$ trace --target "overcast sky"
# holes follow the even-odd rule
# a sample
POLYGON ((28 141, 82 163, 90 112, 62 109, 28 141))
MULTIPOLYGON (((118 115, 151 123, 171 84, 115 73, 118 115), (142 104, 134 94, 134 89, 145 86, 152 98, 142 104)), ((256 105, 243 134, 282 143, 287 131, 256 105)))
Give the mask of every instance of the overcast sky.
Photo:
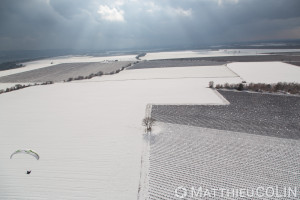
POLYGON ((0 0, 0 50, 50 49, 107 49, 140 48, 199 45, 260 40, 287 39, 300 39, 300 0, 115 0, 0 0))

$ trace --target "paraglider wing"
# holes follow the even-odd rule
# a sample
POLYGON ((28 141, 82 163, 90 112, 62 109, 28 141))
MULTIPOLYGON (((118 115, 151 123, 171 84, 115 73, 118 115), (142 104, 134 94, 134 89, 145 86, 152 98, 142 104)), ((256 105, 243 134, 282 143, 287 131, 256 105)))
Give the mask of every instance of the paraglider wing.
POLYGON ((20 150, 22 149, 18 150, 11 154, 10 159, 16 154, 22 153, 27 154, 28 154, 34 157, 38 160, 40 159, 38 158, 40 158, 38 154, 32 150, 20 150))

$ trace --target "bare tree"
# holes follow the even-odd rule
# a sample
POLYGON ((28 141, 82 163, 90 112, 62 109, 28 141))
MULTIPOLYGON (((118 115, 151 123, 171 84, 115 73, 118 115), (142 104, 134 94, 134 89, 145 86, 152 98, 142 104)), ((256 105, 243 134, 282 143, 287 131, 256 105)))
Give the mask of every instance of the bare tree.
POLYGON ((151 131, 153 125, 155 124, 156 120, 150 117, 145 117, 142 122, 142 125, 145 126, 147 132, 150 131, 151 131))

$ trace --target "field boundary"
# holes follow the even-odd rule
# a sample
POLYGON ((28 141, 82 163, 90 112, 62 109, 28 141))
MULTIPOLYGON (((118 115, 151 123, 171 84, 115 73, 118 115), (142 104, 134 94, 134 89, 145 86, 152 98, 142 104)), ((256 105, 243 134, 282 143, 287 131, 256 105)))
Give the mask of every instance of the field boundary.
MULTIPOLYGON (((144 139, 142 147, 141 166, 140 174, 140 178, 138 190, 137 200, 145 200, 149 199, 149 179, 150 155, 150 146, 151 132, 149 133, 144 133, 144 139)), ((152 104, 147 104, 145 112, 145 117, 151 117, 152 108, 152 104)))

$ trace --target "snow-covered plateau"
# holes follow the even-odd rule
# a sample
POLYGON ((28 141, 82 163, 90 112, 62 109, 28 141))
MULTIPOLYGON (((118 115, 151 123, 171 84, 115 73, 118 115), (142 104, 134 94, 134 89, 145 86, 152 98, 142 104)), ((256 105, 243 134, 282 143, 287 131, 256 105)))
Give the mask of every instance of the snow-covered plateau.
MULTIPOLYGON (((161 68, 126 70, 114 75, 104 76, 82 81, 76 81, 43 86, 36 86, 0 95, 1 124, 0 141, 0 199, 76 199, 131 200, 137 198, 140 178, 142 152, 145 144, 144 135, 144 130, 141 124, 147 104, 199 104, 222 105, 229 103, 215 91, 208 88, 208 82, 213 81, 217 83, 240 83, 244 78, 248 81, 263 80, 270 82, 285 81, 300 82, 300 68, 295 68, 283 63, 233 63, 228 65, 214 66, 161 68), (17 154, 14 159, 10 159, 10 154, 18 149, 32 149, 39 153, 40 157, 39 161, 17 154), (270 67, 274 65, 277 73, 269 73, 270 67), (25 174, 28 169, 33 170, 30 175, 25 174), (286 74, 282 80, 280 74, 286 74)), ((11 74, 21 72, 16 69, 4 73, 11 74)))
MULTIPOLYGON (((0 98, 1 119, 0 162, 0 199, 123 199, 136 199, 138 191, 143 143, 144 130, 141 123, 145 113, 146 105, 150 103, 161 104, 222 104, 227 103, 213 91, 207 88, 208 79, 198 78, 180 78, 180 68, 175 79, 152 79, 157 72, 153 70, 146 72, 151 79, 145 80, 124 80, 122 73, 108 76, 115 80, 107 81, 100 81, 105 77, 91 79, 90 81, 79 81, 67 83, 58 83, 46 86, 37 86, 2 94, 0 98), (32 149, 39 153, 41 157, 39 161, 17 154, 14 159, 10 159, 10 154, 17 149, 32 149), (33 170, 29 176, 25 172, 29 169, 33 170)), ((177 70, 170 67, 170 71, 165 71, 166 74, 175 74, 177 70)), ((135 73, 133 69, 125 73, 135 73)), ((200 69, 194 67, 195 72, 200 69)), ((229 70, 223 73, 229 74, 229 70)), ((223 77, 222 72, 218 76, 223 77)))

